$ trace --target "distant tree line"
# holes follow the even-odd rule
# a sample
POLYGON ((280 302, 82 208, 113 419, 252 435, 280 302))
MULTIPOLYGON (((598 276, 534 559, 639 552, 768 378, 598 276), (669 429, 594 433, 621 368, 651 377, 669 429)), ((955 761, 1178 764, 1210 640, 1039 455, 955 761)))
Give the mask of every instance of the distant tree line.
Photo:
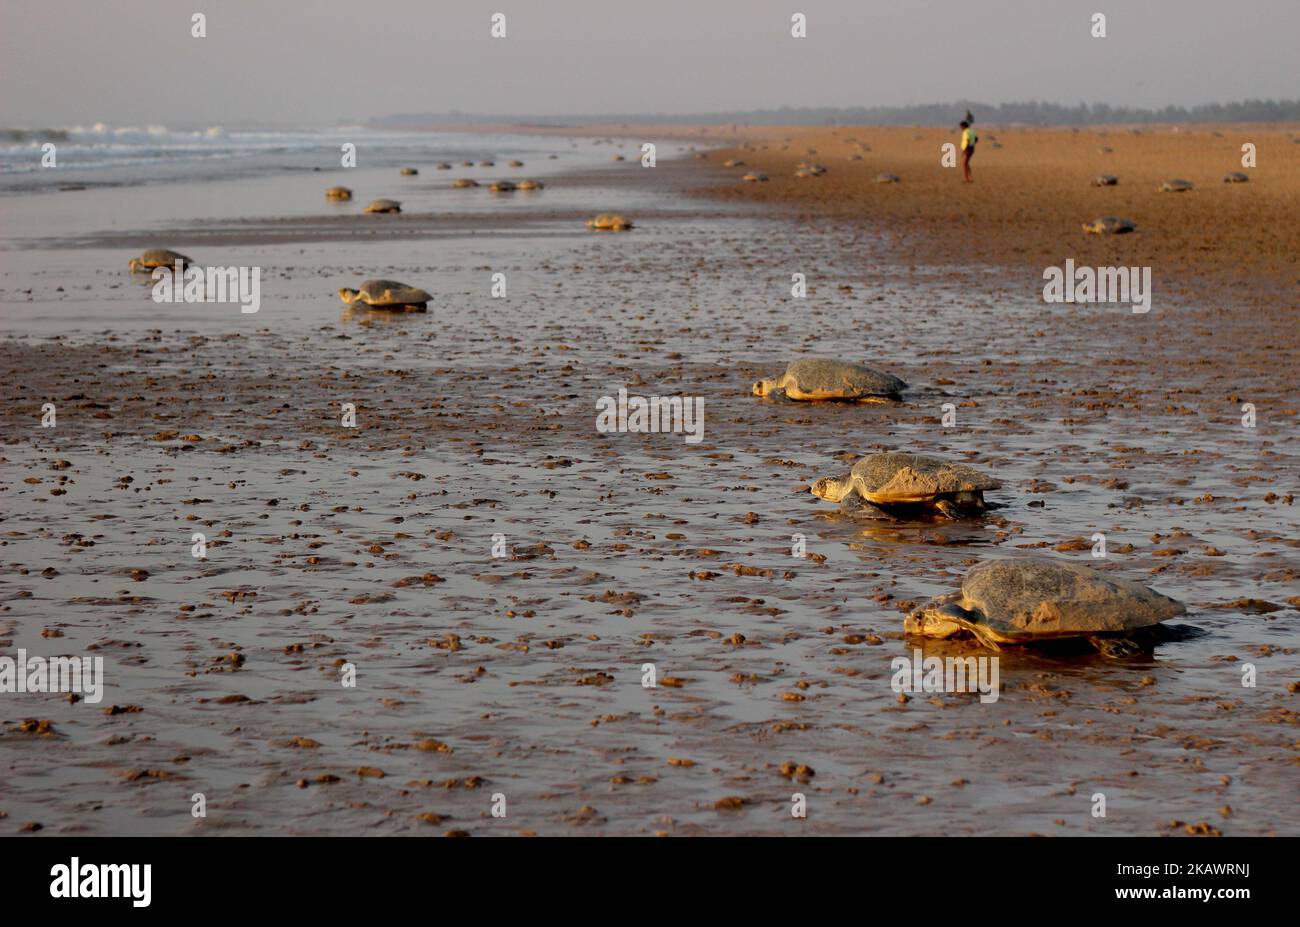
POLYGON ((473 115, 455 111, 445 114, 396 114, 372 121, 376 125, 413 125, 443 123, 518 123, 549 126, 573 124, 665 123, 714 124, 848 124, 946 126, 955 124, 968 109, 974 114, 977 123, 1037 126, 1069 126, 1130 123, 1175 123, 1300 122, 1300 100, 1247 100, 1240 102, 1204 104, 1191 107, 1169 106, 1159 109, 1145 109, 1099 103, 1070 106, 1036 101, 989 104, 966 100, 953 102, 904 106, 848 107, 788 107, 740 112, 722 112, 690 115, 630 114, 596 116, 495 116, 473 115))

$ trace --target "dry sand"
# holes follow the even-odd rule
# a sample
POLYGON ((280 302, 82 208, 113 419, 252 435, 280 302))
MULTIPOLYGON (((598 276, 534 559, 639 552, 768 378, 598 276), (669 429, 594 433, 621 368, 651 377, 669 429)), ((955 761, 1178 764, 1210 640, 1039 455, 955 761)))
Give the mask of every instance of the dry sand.
POLYGON ((1176 294, 1216 279, 1239 291, 1283 288, 1282 299, 1294 303, 1300 283, 1300 133, 1289 127, 1224 126, 1084 129, 1080 131, 984 127, 972 164, 975 183, 962 183, 960 167, 940 167, 941 145, 958 140, 952 131, 892 127, 772 128, 744 132, 744 143, 709 154, 711 165, 729 157, 743 159, 747 167, 730 169, 737 177, 753 167, 769 174, 769 183, 722 183, 707 190, 709 196, 783 205, 806 221, 864 221, 886 231, 898 251, 918 262, 945 265, 986 264, 1040 268, 1073 256, 1079 265, 1150 265, 1163 292, 1176 294), (1121 237, 1083 235, 1080 224, 1108 214, 1135 220, 1139 232, 1121 237), (1160 185, 1171 177, 1193 181, 1197 189, 1183 194, 1159 192, 1160 185), (818 162, 830 170, 818 178, 795 178, 797 163, 818 162), (1257 167, 1243 169, 1241 145, 1256 145, 1257 167), (1251 180, 1243 184, 1223 184, 1223 176, 1234 171, 1246 172, 1251 180), (1092 187, 1092 178, 1105 174, 1120 178, 1117 186, 1092 187), (898 185, 869 182, 882 171, 900 176, 898 185))

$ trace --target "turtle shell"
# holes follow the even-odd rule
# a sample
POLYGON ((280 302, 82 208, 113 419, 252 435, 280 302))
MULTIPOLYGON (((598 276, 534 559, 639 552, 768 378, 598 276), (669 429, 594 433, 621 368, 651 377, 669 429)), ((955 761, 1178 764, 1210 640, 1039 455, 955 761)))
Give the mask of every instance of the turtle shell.
POLYGON ((137 260, 137 266, 146 269, 152 269, 158 267, 172 267, 179 260, 183 266, 188 266, 193 263, 191 259, 177 252, 167 249, 147 249, 137 260))
POLYGON ((879 173, 874 177, 874 182, 878 184, 893 183, 897 183, 901 182, 901 178, 898 175, 890 173, 879 173))
POLYGON ((350 200, 352 197, 352 190, 348 188, 340 186, 337 186, 326 189, 325 196, 330 199, 350 200))
POLYGON ((787 387, 793 385, 801 392, 826 399, 851 399, 869 396, 893 396, 906 389, 907 384, 895 376, 862 365, 831 359, 807 358, 791 362, 786 369, 787 387))
POLYGON ((360 286, 358 300, 374 307, 413 305, 429 302, 433 297, 425 291, 393 280, 376 279, 364 281, 360 286))
POLYGON ((1249 176, 1242 172, 1229 172, 1223 179, 1223 183, 1244 183, 1249 181, 1249 176))
POLYGON ((1118 178, 1113 175, 1099 175, 1092 181, 1092 185, 1097 187, 1104 186, 1114 186, 1118 184, 1118 178))
POLYGON ((1087 566, 1031 557, 987 560, 970 569, 963 580, 958 604, 972 614, 972 620, 986 627, 997 639, 1011 641, 1043 637, 1060 637, 1110 633, 1123 633, 1156 624, 1185 612, 1183 604, 1138 583, 1110 576, 1087 566))
POLYGON ((1137 227, 1133 221, 1127 219, 1111 216, 1096 218, 1093 222, 1083 225, 1084 231, 1097 234, 1123 234, 1135 231, 1137 227))
POLYGON ((1172 179, 1164 182, 1160 187, 1160 191, 1165 192, 1186 192, 1194 189, 1194 183, 1183 179, 1172 179))
POLYGON ((364 212, 371 213, 397 213, 401 211, 400 203, 394 200, 381 198, 373 201, 365 207, 364 212))
POLYGON ((633 223, 620 215, 612 214, 601 214, 587 221, 588 227, 598 230, 623 230, 633 228, 633 223))
POLYGON ((911 453, 892 452, 869 456, 857 462, 851 472, 855 487, 870 502, 878 504, 902 504, 931 501, 939 495, 1000 489, 1000 482, 969 466, 911 453))

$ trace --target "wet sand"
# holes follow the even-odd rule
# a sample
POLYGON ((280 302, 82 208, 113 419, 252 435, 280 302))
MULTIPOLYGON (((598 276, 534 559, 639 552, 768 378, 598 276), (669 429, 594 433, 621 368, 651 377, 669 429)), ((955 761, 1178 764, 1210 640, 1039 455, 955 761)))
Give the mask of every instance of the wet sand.
MULTIPOLYGON (((399 223, 254 217, 256 228, 175 227, 232 260, 259 254, 266 269, 263 312, 241 319, 234 307, 156 307, 123 270, 144 236, 128 229, 6 254, 0 302, 15 323, 0 348, 2 651, 105 655, 109 692, 98 707, 34 695, 2 695, 0 829, 49 833, 558 834, 1296 834, 1299 581, 1294 303, 1252 277, 1216 296, 1158 275, 1153 312, 1041 303, 1041 264, 1135 246, 1153 262, 1183 250, 1155 243, 1160 221, 1138 214, 1142 235, 1075 243, 1028 233, 1023 264, 1002 235, 980 256, 944 251, 942 203, 893 163, 860 167, 904 174, 904 185, 859 191, 816 143, 827 177, 786 182, 778 155, 762 152, 771 183, 741 186, 723 176, 718 152, 645 171, 621 165, 559 181, 648 198, 630 234, 588 234, 568 208, 501 225, 416 212, 399 223), (914 649, 901 635, 902 616, 982 556, 1027 552, 1077 559, 1149 584, 1188 603, 1188 637, 1132 662, 1003 653, 1000 699, 892 692, 890 660, 914 649), (854 523, 805 490, 861 453, 900 447, 964 459, 1001 477, 1000 507, 980 522, 854 523), (747 387, 799 352, 867 359, 913 384, 902 403, 882 406, 780 405, 755 399, 747 387), (634 394, 704 396, 705 439, 597 432, 595 402, 623 386, 634 394), (380 274, 409 280, 438 295, 427 316, 343 312, 333 288, 380 274), (512 281, 507 301, 488 298, 486 277, 502 268, 512 281), (907 195, 884 213, 836 201, 907 195), (808 274, 809 298, 790 299, 791 272, 808 274), (1110 557, 1093 561, 1087 538, 1105 531, 1110 557), (193 531, 208 535, 208 560, 189 557, 193 531), (38 427, 45 401, 58 403, 58 429, 38 427), (357 688, 339 686, 340 663, 357 666, 357 688), (789 816, 792 793, 807 795, 807 819, 789 816), (1240 403, 1255 403, 1259 426, 1242 428, 1240 403), (344 402, 357 405, 357 429, 338 424, 344 402), (660 688, 641 687, 644 663, 657 665, 660 688), (206 794, 208 817, 190 817, 192 793, 206 794), (942 404, 957 406, 958 427, 941 427, 942 404), (792 536, 806 536, 809 559, 791 557, 792 536), (1107 795, 1108 817, 1091 817, 1094 793, 1107 795), (1257 687, 1240 685, 1245 662, 1258 667, 1257 687), (491 817, 493 794, 505 795, 508 817, 491 817)), ((971 189, 987 222, 1011 223, 992 162, 971 189)), ((1259 255, 1255 273, 1285 282, 1294 251, 1259 255)), ((1265 191, 1260 185, 1203 189, 1176 199, 1265 191)), ((959 644, 927 645, 926 654, 982 653, 959 644)), ((1293 212, 1261 247, 1295 235, 1293 212)), ((1005 184, 1029 182, 1008 165, 1005 184)), ((1044 198, 1037 211, 1071 211, 1044 198)))

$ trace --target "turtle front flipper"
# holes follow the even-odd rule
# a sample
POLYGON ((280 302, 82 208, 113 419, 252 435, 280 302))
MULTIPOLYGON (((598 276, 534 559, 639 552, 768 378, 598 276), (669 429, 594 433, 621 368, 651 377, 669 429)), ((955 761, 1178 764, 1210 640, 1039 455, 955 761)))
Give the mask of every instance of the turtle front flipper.
POLYGON ((840 501, 840 512, 845 515, 857 518, 890 519, 889 515, 882 509, 866 500, 859 494, 851 491, 840 501))
POLYGON ((1111 659, 1124 659, 1151 652, 1153 641, 1136 635, 1128 636, 1113 636, 1093 635, 1086 638, 1089 644, 1105 657, 1111 659))
POLYGON ((981 491, 962 491, 949 496, 937 498, 933 504, 934 509, 947 518, 956 520, 967 517, 975 517, 984 512, 986 508, 981 491))
POLYGON ((963 513, 958 505, 952 499, 939 499, 934 502, 934 509, 945 517, 953 520, 960 519, 963 513))

